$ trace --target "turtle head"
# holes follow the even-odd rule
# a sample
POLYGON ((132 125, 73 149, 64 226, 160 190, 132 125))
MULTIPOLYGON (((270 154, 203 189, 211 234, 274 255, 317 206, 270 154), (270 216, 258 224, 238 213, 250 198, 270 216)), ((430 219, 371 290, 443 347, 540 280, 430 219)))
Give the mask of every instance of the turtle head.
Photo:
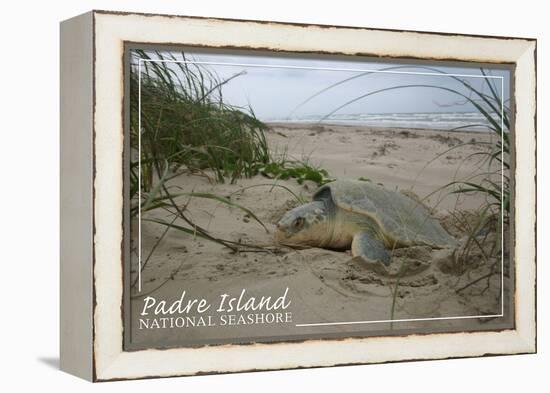
POLYGON ((327 242, 330 238, 329 212, 323 201, 315 201, 310 203, 302 205, 291 210, 286 213, 277 224, 277 230, 275 234, 276 241, 281 244, 294 247, 307 246, 321 246, 327 242))

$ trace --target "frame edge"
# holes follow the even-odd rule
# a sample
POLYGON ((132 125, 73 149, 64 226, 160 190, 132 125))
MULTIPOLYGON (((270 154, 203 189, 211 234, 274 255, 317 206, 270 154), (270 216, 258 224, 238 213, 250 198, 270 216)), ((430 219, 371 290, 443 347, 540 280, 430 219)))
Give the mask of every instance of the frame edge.
POLYGON ((89 12, 60 23, 60 345, 60 369, 64 371, 89 381, 93 380, 93 361, 92 357, 93 329, 92 321, 93 309, 92 293, 93 289, 92 267, 93 253, 93 199, 92 195, 93 173, 93 115, 92 111, 93 97, 93 12, 89 12))
MULTIPOLYGON (((108 356, 109 363, 100 368, 98 374, 98 380, 103 381, 111 380, 134 379, 157 377, 161 377, 205 374, 212 373, 227 373, 249 371, 253 370, 247 369, 216 371, 211 372, 207 371, 203 371, 184 373, 180 372, 170 373, 169 371, 165 374, 152 372, 150 375, 134 376, 130 374, 125 374, 124 366, 127 366, 132 356, 124 354, 118 354, 114 356, 108 356)), ((437 356, 422 358, 404 358, 398 361, 425 360, 468 357, 479 356, 488 356, 518 354, 526 354, 536 352, 536 326, 526 326, 524 325, 520 331, 516 330, 508 339, 513 339, 515 346, 510 352, 502 351, 501 350, 471 355, 456 354, 453 356, 437 356)), ((334 366, 346 364, 362 364, 394 362, 390 360, 364 360, 357 363, 339 363, 322 365, 318 364, 302 366, 305 367, 319 367, 334 366)), ((536 40, 518 38, 517 40, 525 41, 521 43, 522 47, 527 47, 534 42, 536 49, 536 40)), ((274 368, 269 367, 254 369, 255 371, 266 370, 294 368, 300 368, 300 366, 291 366, 286 367, 274 368)), ((536 314, 531 319, 531 315, 524 315, 524 322, 532 323, 536 323, 536 314)), ((119 14, 114 12, 93 11, 101 15, 108 15, 119 14)), ((515 40, 512 38, 500 37, 493 37, 503 41, 510 40, 515 40)), ((149 355, 156 358, 159 354, 155 351, 150 351, 149 355)), ((231 20, 215 18, 204 18, 210 19, 234 22, 236 20, 231 20)), ((130 15, 147 16, 147 14, 128 13, 130 15)), ((273 22, 273 24, 280 25, 288 25, 281 22, 273 22)), ((453 36, 472 37, 468 35, 460 35, 448 34, 453 36)), ((202 19, 195 17, 182 17, 180 18, 198 19, 202 19)), ((440 33, 428 32, 426 34, 437 35, 440 33)), ((366 30, 378 30, 380 29, 359 28, 366 30)), ((528 269, 532 268, 530 260, 528 264, 528 269)), ((535 122, 536 120, 536 100, 535 102, 535 122)), ((536 59, 535 61, 535 79, 536 77, 536 59)), ((254 22, 263 23, 258 21, 245 21, 248 22, 254 22)), ((535 301, 536 299, 536 288, 535 290, 535 301)), ((536 133, 536 123, 534 130, 536 133)), ((536 249, 534 255, 536 259, 536 249)), ((536 281, 536 271, 534 278, 536 281)))

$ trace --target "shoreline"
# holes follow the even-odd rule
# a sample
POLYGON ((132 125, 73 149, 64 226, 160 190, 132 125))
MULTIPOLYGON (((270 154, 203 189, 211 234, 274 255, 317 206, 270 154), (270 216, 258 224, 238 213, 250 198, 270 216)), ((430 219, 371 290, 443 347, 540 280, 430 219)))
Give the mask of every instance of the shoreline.
POLYGON ((349 123, 327 122, 310 122, 306 121, 302 122, 291 121, 287 122, 283 121, 263 121, 269 128, 280 128, 293 129, 293 128, 322 126, 333 127, 347 127, 351 128, 355 127, 366 128, 376 131, 401 131, 405 130, 420 131, 443 133, 454 133, 477 134, 491 134, 495 132, 491 129, 479 130, 471 130, 465 129, 455 130, 424 127, 387 126, 378 126, 362 123, 349 123))

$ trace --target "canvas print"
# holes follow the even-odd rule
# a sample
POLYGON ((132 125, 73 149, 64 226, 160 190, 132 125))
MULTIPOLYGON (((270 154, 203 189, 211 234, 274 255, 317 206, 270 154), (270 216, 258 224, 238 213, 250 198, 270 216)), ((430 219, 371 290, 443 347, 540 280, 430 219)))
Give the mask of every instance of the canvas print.
POLYGON ((125 349, 163 348, 235 343, 272 343, 319 339, 512 329, 514 281, 511 242, 514 208, 511 204, 513 152, 513 69, 505 65, 301 54, 141 45, 127 45, 125 52, 125 162, 124 329, 125 349))

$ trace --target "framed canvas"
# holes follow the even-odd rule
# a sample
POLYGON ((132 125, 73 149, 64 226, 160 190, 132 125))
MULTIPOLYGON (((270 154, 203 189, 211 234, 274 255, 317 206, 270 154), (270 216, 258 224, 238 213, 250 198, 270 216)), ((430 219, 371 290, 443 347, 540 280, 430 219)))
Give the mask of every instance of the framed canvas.
POLYGON ((61 367, 68 372, 95 381, 512 354, 536 352, 536 163, 536 40, 374 29, 94 11, 61 23, 61 367))

